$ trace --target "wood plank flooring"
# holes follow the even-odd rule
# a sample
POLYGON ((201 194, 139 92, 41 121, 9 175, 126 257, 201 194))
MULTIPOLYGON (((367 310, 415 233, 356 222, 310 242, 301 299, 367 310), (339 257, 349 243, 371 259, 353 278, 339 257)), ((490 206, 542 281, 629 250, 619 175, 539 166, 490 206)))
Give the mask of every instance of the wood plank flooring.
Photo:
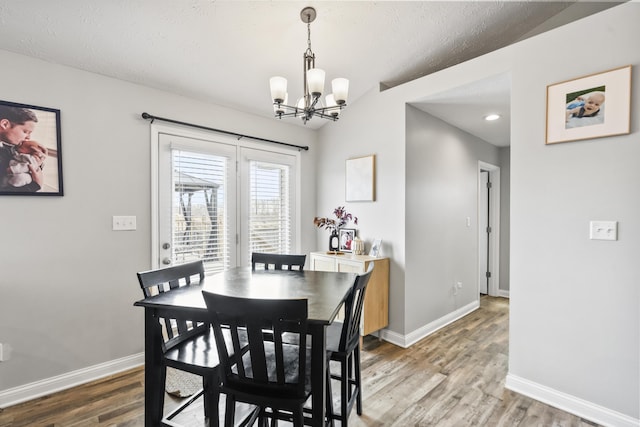
MULTIPOLYGON (((359 418, 353 409, 349 422, 352 427, 461 426, 541 426, 593 427, 597 425, 557 409, 504 389, 508 358, 508 299, 482 296, 480 309, 433 334, 406 350, 370 336, 365 338, 362 357, 363 397, 363 415, 359 418)), ((143 426, 144 415, 143 368, 137 368, 111 377, 8 408, 0 411, 0 427, 16 427, 29 426, 46 427, 109 426, 118 427, 143 426)), ((187 427, 205 426, 201 404, 197 403, 174 420, 187 427)), ((165 406, 168 413, 180 401, 168 395, 165 406)), ((339 386, 333 384, 334 394, 339 386)))

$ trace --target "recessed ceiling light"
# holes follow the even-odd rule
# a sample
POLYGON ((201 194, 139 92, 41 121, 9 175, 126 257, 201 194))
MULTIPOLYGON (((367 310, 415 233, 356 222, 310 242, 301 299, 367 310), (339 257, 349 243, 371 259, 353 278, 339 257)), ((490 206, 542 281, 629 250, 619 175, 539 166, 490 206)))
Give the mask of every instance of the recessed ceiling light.
POLYGON ((483 118, 487 121, 494 121, 500 118, 501 116, 497 114, 490 114, 488 115, 487 115, 483 118))

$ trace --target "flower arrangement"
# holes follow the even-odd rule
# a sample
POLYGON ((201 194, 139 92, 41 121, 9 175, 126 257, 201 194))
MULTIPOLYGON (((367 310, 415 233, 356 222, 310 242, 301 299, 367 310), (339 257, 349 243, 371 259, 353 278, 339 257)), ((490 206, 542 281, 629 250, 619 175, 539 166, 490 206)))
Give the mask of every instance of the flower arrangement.
POLYGON ((337 232, 338 229, 346 225, 349 221, 353 221, 357 226, 358 222, 358 218, 354 216, 346 211, 344 206, 340 206, 333 210, 333 213, 336 219, 325 217, 314 217, 314 225, 319 228, 323 228, 331 231, 332 233, 337 232))

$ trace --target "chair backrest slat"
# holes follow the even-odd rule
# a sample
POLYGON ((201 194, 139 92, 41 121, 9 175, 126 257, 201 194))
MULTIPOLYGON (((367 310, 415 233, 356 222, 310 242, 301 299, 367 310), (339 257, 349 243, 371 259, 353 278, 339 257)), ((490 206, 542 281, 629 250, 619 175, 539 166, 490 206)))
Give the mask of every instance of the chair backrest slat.
POLYGON ((303 270, 306 259, 306 255, 277 254, 253 252, 251 257, 252 269, 255 270, 257 265, 262 265, 265 270, 273 269, 278 270, 303 270))
POLYGON ((345 317, 339 345, 339 351, 346 351, 348 348, 356 345, 359 339, 359 332, 360 324, 364 303, 364 299, 367 285, 375 265, 372 261, 368 267, 367 271, 357 276, 349 294, 345 302, 345 317))

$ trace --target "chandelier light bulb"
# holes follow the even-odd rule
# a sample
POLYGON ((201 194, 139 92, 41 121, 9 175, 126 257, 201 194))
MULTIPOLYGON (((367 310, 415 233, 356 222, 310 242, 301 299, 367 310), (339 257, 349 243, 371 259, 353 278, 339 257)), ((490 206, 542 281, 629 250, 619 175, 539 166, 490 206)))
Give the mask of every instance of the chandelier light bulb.
POLYGON ((270 83, 271 97, 275 103, 281 103, 285 102, 285 98, 287 93, 287 82, 286 78, 278 76, 270 78, 270 83))
POLYGON ((334 94, 330 94, 326 96, 325 100, 326 102, 326 106, 330 115, 334 117, 336 117, 339 115, 340 109, 334 98, 334 94))
POLYGON ((337 105, 341 105, 346 103, 348 94, 349 84, 348 79, 344 78, 336 78, 332 80, 332 86, 333 96, 337 105))
POLYGON ((274 102, 273 107, 276 114, 276 115, 280 115, 285 113, 285 110, 284 105, 287 105, 288 101, 288 93, 285 93, 284 100, 281 102, 274 102))
POLYGON ((324 70, 316 68, 307 70, 307 77, 309 94, 313 95, 315 97, 321 96, 324 90, 325 72, 324 70))

